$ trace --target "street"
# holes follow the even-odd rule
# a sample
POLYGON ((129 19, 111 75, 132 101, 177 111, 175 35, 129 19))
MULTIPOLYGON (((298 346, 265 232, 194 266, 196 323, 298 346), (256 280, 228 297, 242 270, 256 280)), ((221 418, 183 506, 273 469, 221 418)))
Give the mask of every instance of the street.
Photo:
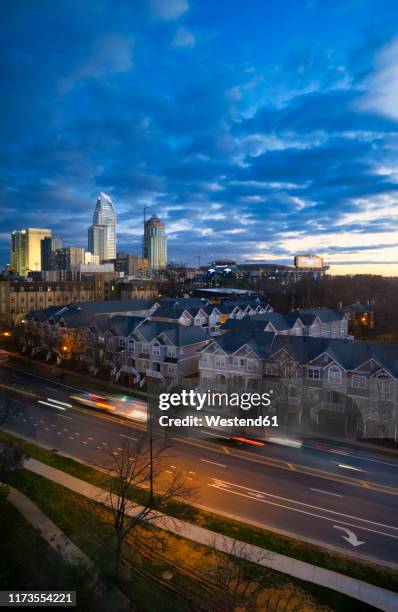
MULTIPOLYGON (((260 447, 238 445, 203 432, 200 439, 171 437, 165 456, 166 471, 183 470, 198 490, 196 505, 266 529, 274 529, 302 540, 323 543, 327 548, 373 559, 397 568, 398 534, 398 489, 397 485, 398 459, 368 449, 311 447, 294 448, 268 443, 260 447)), ((33 441, 95 465, 101 465, 102 450, 109 444, 117 454, 127 438, 136 439, 144 425, 131 423, 77 406, 69 409, 70 397, 75 390, 64 385, 13 369, 12 364, 0 367, 0 385, 9 397, 10 409, 5 428, 33 441)))

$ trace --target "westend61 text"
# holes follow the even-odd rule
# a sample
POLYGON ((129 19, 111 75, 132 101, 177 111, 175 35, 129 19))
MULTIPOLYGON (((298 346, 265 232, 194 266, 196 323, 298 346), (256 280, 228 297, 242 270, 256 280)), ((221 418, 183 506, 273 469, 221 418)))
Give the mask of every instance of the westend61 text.
POLYGON ((208 427, 278 427, 277 416, 261 416, 253 418, 249 418, 235 417, 227 418, 216 415, 206 415, 202 417, 190 415, 181 418, 171 417, 167 415, 162 415, 159 419, 160 426, 165 427, 201 427, 205 425, 208 427))

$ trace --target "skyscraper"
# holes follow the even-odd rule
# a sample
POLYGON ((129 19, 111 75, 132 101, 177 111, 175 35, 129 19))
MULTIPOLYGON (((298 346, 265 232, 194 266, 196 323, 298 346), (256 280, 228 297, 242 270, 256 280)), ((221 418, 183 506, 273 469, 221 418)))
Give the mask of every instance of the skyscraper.
POLYGON ((51 230, 47 229, 32 228, 29 228, 18 231, 11 232, 11 270, 21 276, 27 276, 30 271, 39 271, 42 269, 41 254, 41 240, 47 237, 51 237, 51 230))
POLYGON ((84 248, 80 247, 75 247, 71 246, 73 247, 68 247, 57 250, 55 255, 56 259, 56 270, 65 270, 70 271, 73 267, 85 262, 85 252, 84 248))
POLYGON ((62 248, 63 244, 62 238, 58 236, 53 236, 51 237, 46 237, 41 240, 41 267, 42 271, 48 271, 56 269, 56 262, 55 251, 62 248))
POLYGON ((103 225, 91 225, 88 230, 88 251, 99 258, 99 262, 107 259, 106 254, 106 250, 107 246, 106 242, 107 238, 107 226, 103 225))
POLYGON ((152 216, 149 220, 145 222, 144 229, 143 252, 143 257, 148 260, 150 269, 158 269, 165 268, 167 264, 167 241, 165 233, 165 226, 158 217, 152 216))
POLYGON ((88 232, 89 243, 88 247, 90 252, 99 256, 100 261, 114 259, 116 258, 116 216, 113 204, 111 198, 107 194, 100 192, 97 201, 93 217, 93 223, 88 232))

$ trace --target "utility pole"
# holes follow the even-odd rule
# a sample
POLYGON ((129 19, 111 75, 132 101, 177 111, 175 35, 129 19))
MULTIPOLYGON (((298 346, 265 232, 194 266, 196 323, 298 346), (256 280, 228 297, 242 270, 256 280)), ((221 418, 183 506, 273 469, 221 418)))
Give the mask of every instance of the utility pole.
POLYGON ((195 258, 197 258, 198 262, 198 268, 200 268, 201 261, 201 257, 200 255, 196 255, 195 258))

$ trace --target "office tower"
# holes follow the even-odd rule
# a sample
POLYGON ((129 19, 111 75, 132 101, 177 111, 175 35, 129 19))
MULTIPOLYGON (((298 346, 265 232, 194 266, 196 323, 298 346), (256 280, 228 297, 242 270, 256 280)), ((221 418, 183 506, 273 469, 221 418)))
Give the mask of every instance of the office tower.
POLYGON ((29 228, 18 231, 11 232, 11 261, 12 271, 22 276, 27 276, 29 272, 41 271, 41 240, 47 237, 51 237, 51 230, 47 229, 32 228, 29 228))
POLYGON ((65 270, 70 271, 72 267, 80 264, 85 262, 85 252, 84 248, 80 247, 65 247, 57 250, 55 254, 56 264, 56 270, 65 270))
POLYGON ((93 256, 98 257, 100 262, 106 259, 107 249, 107 226, 103 225, 91 225, 88 230, 88 250, 93 256))
POLYGON ((50 271, 56 269, 56 264, 55 251, 63 248, 63 243, 61 237, 57 236, 53 236, 51 237, 47 237, 41 240, 41 267, 42 271, 50 271))
POLYGON ((93 223, 89 230, 89 251, 100 257, 100 261, 105 260, 111 260, 116 258, 116 215, 111 198, 106 193, 100 192, 97 201, 93 217, 93 223))
POLYGON ((152 216, 149 220, 145 222, 144 229, 143 252, 143 258, 148 260, 150 269, 158 269, 165 268, 167 264, 167 244, 165 232, 165 226, 156 216, 152 216))

